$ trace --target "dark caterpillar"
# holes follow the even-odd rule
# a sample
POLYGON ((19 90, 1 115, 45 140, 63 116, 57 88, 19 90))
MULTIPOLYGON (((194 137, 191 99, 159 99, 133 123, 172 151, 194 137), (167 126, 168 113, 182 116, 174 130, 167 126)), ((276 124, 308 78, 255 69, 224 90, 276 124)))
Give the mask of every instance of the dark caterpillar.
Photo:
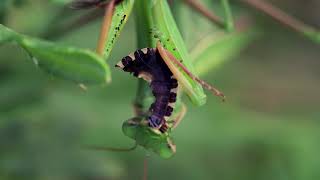
POLYGON ((175 105, 177 94, 178 82, 175 78, 172 73, 163 60, 159 53, 157 49, 153 48, 143 48, 145 49, 138 50, 123 58, 116 66, 132 74, 136 77, 141 78, 149 82, 153 94, 155 98, 155 102, 151 106, 149 110, 151 114, 148 118, 148 123, 150 127, 159 129, 162 132, 166 132, 168 128, 166 121, 171 115, 173 111, 175 105))

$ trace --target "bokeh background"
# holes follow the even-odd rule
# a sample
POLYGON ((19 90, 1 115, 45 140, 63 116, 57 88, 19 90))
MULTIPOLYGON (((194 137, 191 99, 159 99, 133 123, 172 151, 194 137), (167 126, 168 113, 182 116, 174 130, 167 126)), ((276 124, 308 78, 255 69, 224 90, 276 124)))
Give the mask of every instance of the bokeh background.
MULTIPOLYGON (((264 33, 233 59, 203 78, 219 87, 228 97, 228 101, 223 103, 217 98, 209 95, 208 102, 204 107, 195 107, 186 99, 188 110, 186 117, 173 134, 177 148, 177 154, 169 160, 165 160, 140 148, 130 153, 93 151, 83 147, 87 144, 91 144, 115 147, 130 147, 135 143, 122 134, 121 127, 123 122, 133 116, 132 103, 136 92, 137 80, 131 76, 113 68, 113 82, 107 86, 91 87, 84 91, 75 84, 50 76, 35 66, 24 51, 13 44, 0 46, 0 179, 61 179, 142 179, 145 156, 148 160, 148 179, 207 179, 230 180, 315 180, 320 179, 320 121, 320 50, 319 45, 290 30, 249 8, 235 2, 233 7, 237 16, 240 12, 250 15, 262 28, 264 33)), ((84 12, 62 8, 60 0, 48 1, 38 0, 16 1, 17 6, 7 6, 6 0, 1 0, 0 5, 0 22, 19 32, 79 47, 94 49, 98 37, 100 21, 95 21, 87 25, 62 35, 50 36, 57 26, 84 12)), ((206 34, 216 32, 212 25, 184 5, 179 12, 175 12, 186 41, 190 49, 206 34)), ((316 0, 301 1, 297 0, 273 0, 271 2, 307 23, 320 28, 320 2, 316 0)), ((134 18, 132 15, 115 47, 108 64, 113 65, 122 57, 136 49, 135 28, 134 18)), ((215 9, 219 14, 219 8, 217 4, 208 3, 209 7, 215 9)))

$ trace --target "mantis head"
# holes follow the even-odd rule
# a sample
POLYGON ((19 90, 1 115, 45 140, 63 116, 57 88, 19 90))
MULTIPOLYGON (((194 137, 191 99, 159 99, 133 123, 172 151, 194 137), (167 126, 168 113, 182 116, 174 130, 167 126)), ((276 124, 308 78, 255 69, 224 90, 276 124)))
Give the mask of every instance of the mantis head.
POLYGON ((176 151, 176 147, 168 133, 162 133, 158 130, 152 129, 154 128, 149 127, 147 121, 145 117, 136 117, 131 119, 130 119, 123 123, 122 129, 124 134, 129 137, 135 140, 137 144, 142 146, 152 151, 160 156, 164 158, 168 158, 172 157, 175 153, 176 151))

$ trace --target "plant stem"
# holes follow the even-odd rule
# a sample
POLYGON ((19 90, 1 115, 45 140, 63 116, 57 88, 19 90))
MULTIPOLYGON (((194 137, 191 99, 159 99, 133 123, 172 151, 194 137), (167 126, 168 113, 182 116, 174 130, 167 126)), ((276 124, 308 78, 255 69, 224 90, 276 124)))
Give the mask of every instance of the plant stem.
POLYGON ((143 180, 147 180, 148 178, 148 155, 145 155, 144 162, 144 170, 143 175, 144 173, 143 180))
POLYGON ((228 32, 232 32, 234 29, 234 23, 233 19, 232 12, 230 5, 229 0, 221 0, 221 4, 223 9, 225 13, 225 26, 228 32))
POLYGON ((278 8, 262 0, 240 0, 252 7, 266 14, 271 17, 275 20, 289 27, 293 30, 298 32, 303 33, 311 31, 316 31, 314 28, 307 25, 300 21, 285 13, 285 12, 278 8))
POLYGON ((221 28, 225 28, 225 25, 222 19, 218 16, 208 9, 202 4, 198 1, 200 0, 184 0, 184 2, 199 13, 206 17, 215 24, 221 28))
MULTIPOLYGON (((148 6, 150 2, 150 0, 138 0, 135 2, 136 14, 136 21, 137 43, 137 47, 140 48, 148 47, 152 47, 156 46, 152 43, 152 40, 149 32, 152 26, 151 14, 150 9, 148 6)), ((136 97, 134 103, 135 108, 138 109, 138 113, 140 111, 144 112, 147 111, 151 101, 153 98, 150 88, 147 82, 141 79, 138 80, 138 85, 136 97)))

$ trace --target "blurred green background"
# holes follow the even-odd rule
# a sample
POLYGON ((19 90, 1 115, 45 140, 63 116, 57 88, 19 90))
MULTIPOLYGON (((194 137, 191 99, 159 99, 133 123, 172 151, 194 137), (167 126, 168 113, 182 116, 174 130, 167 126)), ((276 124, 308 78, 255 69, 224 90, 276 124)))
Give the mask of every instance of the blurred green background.
MULTIPOLYGON (((204 107, 195 107, 185 99, 188 105, 188 111, 185 118, 173 134, 177 148, 177 154, 169 160, 165 160, 140 148, 130 153, 93 151, 83 147, 88 144, 116 147, 130 147, 135 143, 122 134, 121 127, 123 122, 133 116, 132 103, 135 96, 137 79, 113 68, 113 83, 102 87, 89 87, 86 92, 74 84, 52 77, 36 67, 23 50, 14 45, 5 45, 0 47, 0 179, 142 179, 144 159, 147 153, 149 179, 195 179, 244 180, 315 180, 320 179, 320 140, 320 70, 320 49, 318 45, 259 14, 252 12, 265 33, 235 58, 204 78, 218 87, 228 96, 227 103, 223 103, 217 98, 209 95, 208 102, 204 107)), ((19 32, 43 38, 44 32, 50 32, 62 21, 78 16, 82 12, 65 9, 57 1, 32 0, 19 2, 18 6, 5 8, 5 0, 1 0, 0 5, 0 20, 6 25, 19 32)), ((179 21, 186 41, 191 49, 204 34, 215 33, 214 28, 205 20, 186 7, 182 6, 179 21)), ((303 1, 295 0, 271 1, 307 23, 320 28, 320 2, 316 0, 303 1)), ((94 49, 98 37, 100 20, 69 33, 49 40, 80 47, 94 49)), ((115 47, 109 62, 112 66, 122 57, 136 49, 135 28, 134 19, 132 15, 115 47)), ((250 12, 240 6, 236 12, 250 12)))

